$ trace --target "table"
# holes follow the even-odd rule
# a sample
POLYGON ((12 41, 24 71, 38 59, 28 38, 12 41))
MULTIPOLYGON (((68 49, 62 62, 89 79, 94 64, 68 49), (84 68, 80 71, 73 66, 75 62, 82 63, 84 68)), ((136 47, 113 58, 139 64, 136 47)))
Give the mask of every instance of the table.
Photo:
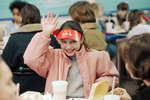
POLYGON ((115 43, 117 39, 119 39, 126 38, 126 34, 125 33, 121 34, 117 34, 107 33, 105 34, 106 40, 106 42, 109 43, 115 43))

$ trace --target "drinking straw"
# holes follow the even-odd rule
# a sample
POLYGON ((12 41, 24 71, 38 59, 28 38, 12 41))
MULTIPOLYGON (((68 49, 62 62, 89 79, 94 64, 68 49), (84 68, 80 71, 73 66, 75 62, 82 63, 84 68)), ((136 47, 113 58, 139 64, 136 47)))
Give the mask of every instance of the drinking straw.
POLYGON ((115 83, 116 77, 114 75, 113 79, 112 88, 112 94, 113 96, 114 86, 115 88, 115 83))
POLYGON ((19 96, 20 88, 20 84, 18 82, 16 86, 17 88, 16 96, 19 96))
MULTIPOLYGON (((61 80, 61 68, 62 60, 61 62, 61 57, 60 55, 59 62, 59 80, 61 80)), ((61 51, 59 54, 61 55, 61 51)))

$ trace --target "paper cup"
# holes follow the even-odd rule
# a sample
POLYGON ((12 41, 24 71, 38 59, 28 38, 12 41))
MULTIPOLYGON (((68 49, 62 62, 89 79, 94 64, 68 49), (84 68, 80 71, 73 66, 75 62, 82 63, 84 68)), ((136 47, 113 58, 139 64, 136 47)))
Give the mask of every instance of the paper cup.
POLYGON ((120 100, 120 96, 116 95, 105 95, 104 98, 104 100, 120 100))
POLYGON ((67 88, 68 82, 66 81, 54 81, 52 82, 53 92, 53 100, 66 100, 67 88))

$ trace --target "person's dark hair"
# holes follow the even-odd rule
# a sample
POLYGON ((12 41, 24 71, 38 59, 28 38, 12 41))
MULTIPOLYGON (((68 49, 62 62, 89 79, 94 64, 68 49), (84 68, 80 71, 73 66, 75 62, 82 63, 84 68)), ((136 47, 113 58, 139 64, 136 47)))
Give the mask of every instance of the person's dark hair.
POLYGON ((85 37, 83 33, 83 31, 79 23, 78 23, 74 21, 65 21, 67 22, 63 23, 59 30, 59 32, 64 29, 72 29, 77 31, 81 33, 82 38, 84 46, 85 46, 86 50, 88 50, 88 47, 86 42, 85 37))
POLYGON ((15 1, 11 3, 9 7, 9 8, 11 11, 12 13, 13 11, 13 9, 16 8, 20 11, 19 12, 23 9, 21 8, 25 8, 23 7, 28 3, 21 1, 15 1))
MULTIPOLYGON (((118 4, 117 7, 118 12, 119 10, 123 11, 127 11, 128 13, 129 9, 128 3, 124 2, 122 2, 118 4)), ((117 17, 119 25, 122 25, 125 20, 126 22, 126 16, 128 15, 125 15, 125 18, 120 18, 120 16, 118 14, 117 17)))
POLYGON ((128 63, 128 67, 132 70, 131 71, 135 77, 141 78, 143 80, 149 80, 150 82, 150 45, 149 47, 150 43, 150 33, 143 33, 142 35, 138 35, 133 37, 129 39, 128 39, 120 44, 119 51, 120 54, 125 62, 126 63, 128 63))
POLYGON ((40 23, 41 21, 40 13, 39 9, 35 6, 31 4, 26 4, 26 6, 21 10, 22 24, 23 25, 36 23, 40 23))
POLYGON ((136 9, 132 11, 131 11, 128 17, 129 23, 130 21, 130 26, 129 30, 130 30, 135 26, 141 23, 141 16, 145 13, 143 11, 136 9))
POLYGON ((129 9, 128 3, 124 2, 122 2, 117 5, 117 10, 128 11, 129 9))
POLYGON ((91 8, 91 4, 89 2, 85 1, 79 1, 75 3, 69 8, 69 14, 72 18, 73 20, 79 22, 83 23, 90 22, 96 22, 95 15, 93 9, 91 8))

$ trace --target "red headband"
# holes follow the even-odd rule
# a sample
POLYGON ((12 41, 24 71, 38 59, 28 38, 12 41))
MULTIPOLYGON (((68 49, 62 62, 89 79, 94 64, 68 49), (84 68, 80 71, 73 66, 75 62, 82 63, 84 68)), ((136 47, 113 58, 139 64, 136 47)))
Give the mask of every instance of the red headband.
POLYGON ((81 33, 75 30, 71 29, 63 29, 63 31, 62 29, 59 33, 58 30, 55 30, 53 33, 53 35, 55 35, 57 40, 63 39, 67 39, 65 38, 70 39, 77 41, 80 41, 81 37, 81 33))

